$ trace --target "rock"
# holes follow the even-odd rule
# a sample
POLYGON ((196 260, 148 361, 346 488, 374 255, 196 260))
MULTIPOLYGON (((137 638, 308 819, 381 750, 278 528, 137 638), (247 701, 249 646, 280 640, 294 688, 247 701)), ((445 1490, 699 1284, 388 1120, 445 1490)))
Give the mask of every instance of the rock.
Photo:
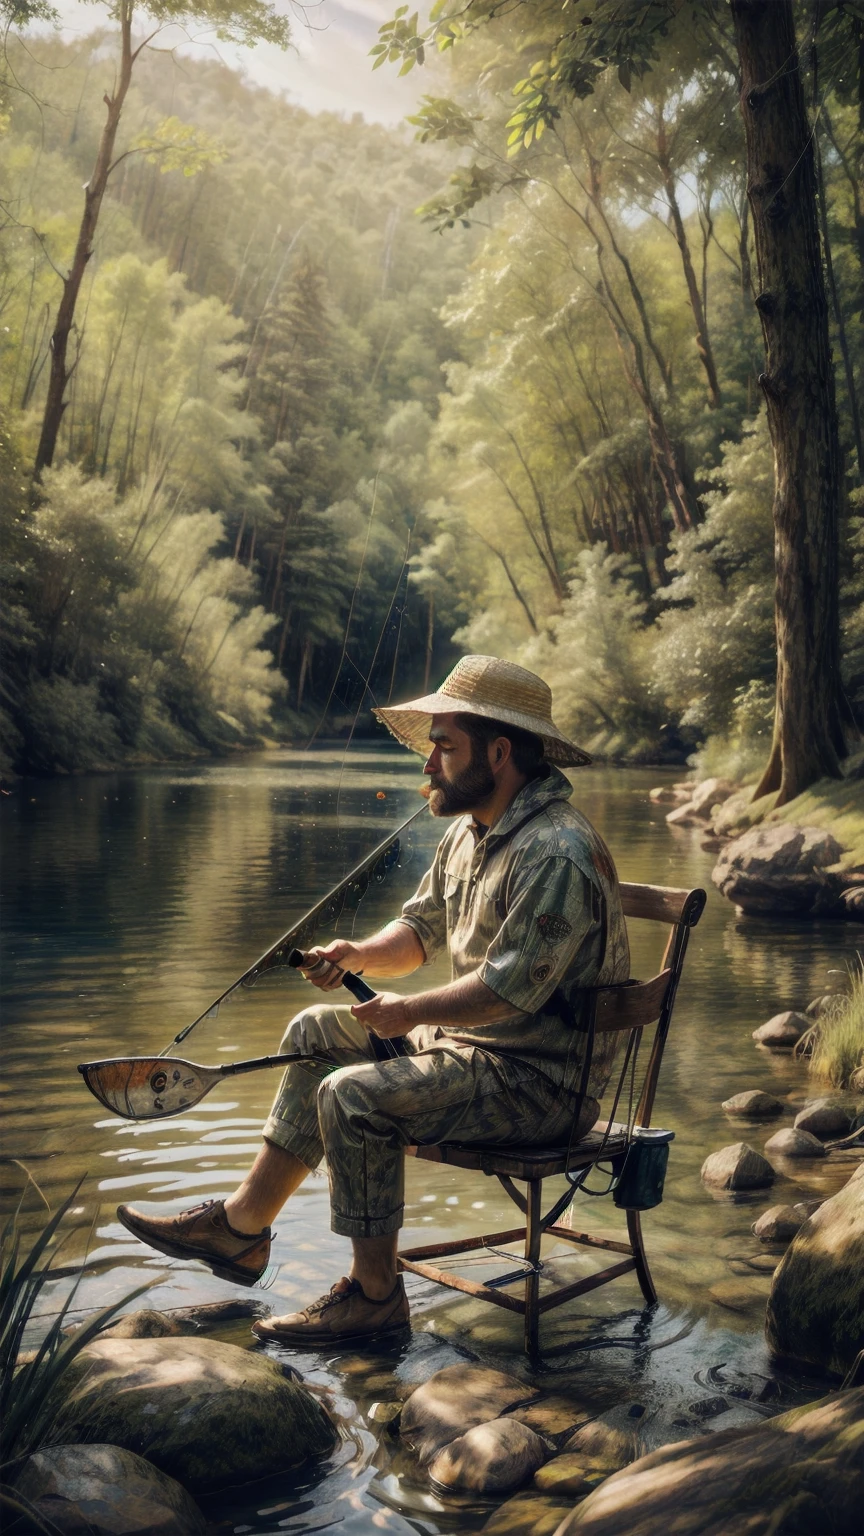
POLYGON ((760 1090, 747 1090, 739 1093, 722 1103, 722 1107, 727 1114, 752 1118, 769 1118, 781 1113, 784 1108, 783 1102, 772 1095, 760 1090))
POLYGON ((683 785, 677 784, 659 786, 652 789, 649 793, 649 801, 654 804, 681 804, 690 799, 694 785, 683 785))
POLYGON ((513 1491, 527 1481, 545 1460, 548 1454, 543 1442, 534 1430, 512 1418, 498 1418, 488 1422, 476 1425, 440 1450, 428 1465, 429 1478, 440 1487, 465 1492, 492 1494, 513 1491))
POLYGON ((796 826, 783 823, 765 823, 734 839, 722 852, 712 873, 713 884, 744 913, 750 915, 811 915, 835 909, 839 892, 837 876, 827 871, 842 858, 842 847, 832 835, 821 828, 796 826))
POLYGON ((849 1080, 849 1086, 856 1092, 864 1092, 864 1064, 854 1070, 849 1080))
POLYGON ((764 1301, 764 1291, 758 1291, 744 1281, 735 1279, 717 1281, 708 1288, 708 1294, 712 1301, 727 1310, 746 1315, 757 1306, 761 1307, 764 1301))
POLYGON ((693 812, 697 815, 709 820, 714 807, 724 803, 737 791, 737 786, 728 780, 714 777, 703 781, 697 785, 690 802, 693 812))
POLYGON ((520 1404, 530 1403, 538 1397, 537 1389, 529 1387, 514 1377, 492 1368, 460 1363, 439 1370, 413 1392, 404 1405, 400 1428, 402 1438, 424 1465, 443 1447, 473 1427, 486 1423, 520 1404))
POLYGON ((779 1205, 770 1208, 761 1215, 751 1228, 753 1234, 763 1242, 788 1242, 795 1236, 806 1217, 799 1215, 790 1205, 779 1205))
POLYGON ((810 1021, 803 1015, 794 1011, 785 1011, 776 1015, 752 1032, 752 1037, 759 1043, 775 1049, 794 1047, 806 1030, 810 1028, 810 1021))
POLYGON ((796 1203, 792 1208, 795 1215, 801 1217, 801 1223, 809 1219, 810 1216, 824 1204, 824 1198, 815 1198, 796 1203))
POLYGON ((569 1454, 578 1454, 595 1462, 602 1462, 607 1468, 609 1473, 616 1471, 633 1461, 637 1453, 637 1444, 635 1436, 608 1425, 602 1419, 595 1419, 577 1429, 564 1445, 563 1450, 569 1454))
POLYGON ((773 1167, 763 1156, 747 1144, 742 1142, 725 1147, 709 1155, 702 1166, 701 1175, 703 1182, 714 1188, 736 1190, 765 1187, 773 1182, 775 1175, 773 1167))
POLYGON ((558 1435, 573 1427, 586 1417, 586 1410, 580 1403, 573 1399, 561 1396, 553 1395, 514 1409, 508 1415, 527 1425, 542 1435, 558 1435))
POLYGON ((613 1471, 602 1463, 596 1463, 582 1455, 574 1452, 560 1454, 538 1470, 534 1478, 534 1485, 541 1493, 586 1495, 613 1471))
POLYGON ((110 1444, 51 1445, 30 1455, 15 1481, 15 1489, 34 1504, 39 1514, 48 1518, 66 1536, 206 1536, 207 1523, 191 1496, 181 1485, 139 1456, 110 1444))
POLYGON ((851 1128, 852 1117, 843 1104, 829 1098, 822 1098, 807 1103, 794 1119, 794 1127, 818 1137, 845 1136, 851 1128))
POLYGON ((825 1156, 825 1149, 820 1141, 809 1132, 791 1127, 786 1127, 774 1134, 765 1144, 765 1151, 771 1155, 792 1158, 812 1158, 825 1156))
POLYGON ((76 1357, 56 1391, 54 1435, 63 1442, 98 1437, 144 1457, 194 1491, 212 1488, 220 1482, 240 1482, 285 1470, 333 1448, 335 1429, 318 1401, 268 1356, 211 1340, 171 1338, 131 1339, 97 1338, 76 1357))
POLYGON ((369 1421, 386 1426, 394 1425, 401 1415, 402 1407, 401 1402, 381 1401, 370 1405, 366 1415, 369 1421))
POLYGON ((127 1339, 146 1339, 181 1335, 181 1327, 161 1312, 151 1309, 142 1309, 121 1316, 118 1321, 103 1331, 100 1337, 107 1337, 127 1339))
POLYGON ((775 1273, 767 1306, 766 1335, 771 1350, 777 1355, 840 1374, 847 1372, 864 1341, 864 1164, 859 1165, 845 1186, 813 1213, 792 1242, 775 1273))
POLYGON ((497 1509, 482 1528, 483 1536, 553 1536, 562 1522, 571 1512, 573 1503, 572 1497, 563 1498, 545 1497, 532 1492, 524 1492, 508 1500, 497 1509))
POLYGON ((688 801, 678 806, 666 815, 666 823, 672 826, 690 826, 695 825, 703 819, 694 812, 692 801, 688 801))
POLYGON ((566 1518, 555 1536, 669 1536, 792 1536, 792 1532, 832 1532, 836 1536, 857 1536, 864 1493, 864 1388, 839 1393, 746 1429, 730 1429, 659 1449, 608 1479, 566 1518))

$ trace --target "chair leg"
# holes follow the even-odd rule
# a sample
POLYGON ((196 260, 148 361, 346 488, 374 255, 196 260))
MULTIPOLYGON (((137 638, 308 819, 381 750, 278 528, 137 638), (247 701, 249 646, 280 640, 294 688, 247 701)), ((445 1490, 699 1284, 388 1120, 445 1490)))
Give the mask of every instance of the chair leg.
MULTIPOLYGON (((527 1183, 525 1258, 534 1266, 539 1262, 542 1233, 541 1222, 542 1212, 541 1208, 542 1180, 535 1179, 527 1183)), ((528 1275, 525 1282, 525 1352, 535 1356, 539 1349, 539 1274, 535 1272, 528 1275)))
POLYGON ((657 1301, 657 1295, 649 1269, 645 1252, 639 1212, 627 1209, 626 1214, 628 1232, 633 1252, 637 1277, 646 1303, 652 1307, 657 1301))

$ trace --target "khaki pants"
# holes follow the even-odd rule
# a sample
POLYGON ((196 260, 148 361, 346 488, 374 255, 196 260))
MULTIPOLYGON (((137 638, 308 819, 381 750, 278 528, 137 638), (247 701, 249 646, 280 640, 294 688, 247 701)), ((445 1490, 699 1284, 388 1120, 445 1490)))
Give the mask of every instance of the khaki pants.
POLYGON ((579 1097, 564 1093, 534 1067, 520 1060, 451 1041, 433 1026, 417 1029, 405 1038, 408 1055, 380 1063, 373 1057, 368 1034, 347 1009, 321 1005, 306 1009, 292 1020, 280 1047, 283 1052, 315 1052, 331 1058, 334 1069, 315 1063, 288 1066, 263 1133, 267 1140, 289 1151, 312 1170, 326 1157, 330 1183, 332 1231, 351 1237, 378 1237, 398 1231, 404 1218, 404 1147, 450 1141, 496 1145, 537 1144, 560 1145, 584 1135, 598 1117, 598 1102, 587 1098, 574 1126, 579 1097))

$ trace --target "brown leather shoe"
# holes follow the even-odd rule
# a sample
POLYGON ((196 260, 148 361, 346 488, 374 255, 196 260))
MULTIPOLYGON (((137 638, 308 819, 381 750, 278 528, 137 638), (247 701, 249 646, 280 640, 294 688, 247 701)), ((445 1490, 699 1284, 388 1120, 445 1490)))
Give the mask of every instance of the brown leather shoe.
POLYGON ((136 1237, 164 1254, 181 1259, 197 1259, 208 1265, 216 1276, 246 1286, 253 1286, 263 1273, 269 1261, 271 1234, 269 1226, 256 1236, 235 1231, 226 1220, 223 1201, 210 1200, 171 1217, 150 1217, 130 1206, 120 1205, 117 1210, 118 1220, 136 1237))
POLYGON ((313 1346, 350 1342, 396 1332, 409 1325, 409 1307, 401 1275, 391 1294, 382 1301, 374 1301, 367 1297, 358 1281, 344 1277, 325 1295, 300 1312, 259 1321, 252 1325, 252 1331, 264 1341, 313 1346))

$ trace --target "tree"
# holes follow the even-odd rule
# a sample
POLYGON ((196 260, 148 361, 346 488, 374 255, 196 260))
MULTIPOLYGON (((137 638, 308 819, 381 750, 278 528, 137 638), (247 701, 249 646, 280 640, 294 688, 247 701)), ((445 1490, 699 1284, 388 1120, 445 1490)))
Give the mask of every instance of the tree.
POLYGON ((113 0, 110 13, 121 29, 119 65, 112 90, 104 95, 106 116, 93 169, 84 190, 84 205, 70 268, 62 281, 62 292, 51 337, 49 382, 35 464, 35 476, 52 464, 66 401, 67 388, 75 365, 69 363, 69 347, 80 290, 90 257, 108 180, 123 156, 115 159, 116 138, 135 65, 141 54, 166 25, 200 21, 213 28, 219 38, 250 44, 262 39, 286 47, 288 39, 288 23, 267 0, 237 0, 229 5, 220 0, 128 0, 113 0), (151 31, 137 44, 133 41, 133 23, 138 15, 156 23, 151 31))
POLYGON ((756 797, 777 790, 777 804, 785 804, 822 776, 841 777, 839 761, 845 750, 841 716, 838 569, 838 533, 843 486, 826 296, 819 236, 812 132, 804 101, 791 0, 730 0, 741 67, 741 107, 747 140, 749 200, 753 216, 760 292, 755 297, 765 339, 766 365, 761 377, 775 457, 775 610, 778 666, 774 738, 770 757, 756 791, 756 797))

